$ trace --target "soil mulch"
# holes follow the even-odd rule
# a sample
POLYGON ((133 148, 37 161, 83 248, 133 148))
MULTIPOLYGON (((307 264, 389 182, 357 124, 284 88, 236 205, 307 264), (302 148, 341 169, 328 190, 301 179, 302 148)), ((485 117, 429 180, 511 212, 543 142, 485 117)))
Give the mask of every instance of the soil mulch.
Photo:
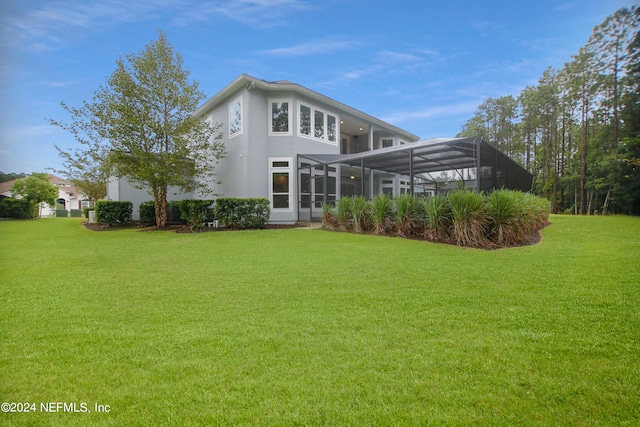
MULTIPOLYGON (((155 231, 173 231, 177 233, 189 233, 212 232, 234 231, 238 231, 243 229, 231 227, 221 227, 217 228, 211 227, 204 227, 192 229, 188 226, 181 224, 170 224, 164 227, 150 226, 134 222, 128 224, 123 226, 111 226, 101 223, 93 223, 83 222, 82 225, 87 229, 93 231, 111 231, 127 229, 137 229, 142 232, 155 231)), ((309 225, 307 223, 297 223, 295 224, 267 224, 264 229, 282 229, 301 228, 309 225)))

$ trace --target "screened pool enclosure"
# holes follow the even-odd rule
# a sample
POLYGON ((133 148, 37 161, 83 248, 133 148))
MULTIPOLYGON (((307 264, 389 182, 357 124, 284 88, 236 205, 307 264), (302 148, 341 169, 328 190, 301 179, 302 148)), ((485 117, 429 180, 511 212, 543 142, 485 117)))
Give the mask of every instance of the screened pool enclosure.
POLYGON ((333 203, 341 197, 364 196, 367 200, 379 194, 386 194, 392 197, 407 193, 426 197, 459 188, 477 189, 484 191, 500 188, 519 190, 527 192, 532 188, 533 176, 517 163, 506 155, 479 138, 437 138, 352 154, 299 154, 297 159, 298 171, 298 221, 320 220, 323 202, 333 203))

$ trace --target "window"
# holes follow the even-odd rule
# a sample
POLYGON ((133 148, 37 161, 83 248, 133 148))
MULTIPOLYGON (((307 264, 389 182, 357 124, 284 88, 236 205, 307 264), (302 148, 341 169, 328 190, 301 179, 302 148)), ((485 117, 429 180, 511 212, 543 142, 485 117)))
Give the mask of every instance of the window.
POLYGON ((242 133, 243 129, 242 98, 241 96, 233 101, 229 105, 229 136, 232 137, 242 133))
POLYGON ((337 137, 339 133, 337 116, 317 108, 302 104, 299 107, 300 117, 299 134, 305 136, 331 143, 337 146, 337 137))
POLYGON ((381 148, 393 147, 394 140, 391 138, 385 138, 381 139, 381 148))
POLYGON ((289 113, 290 100, 279 100, 275 99, 269 101, 270 109, 270 134, 282 134, 291 135, 291 116, 289 113))
POLYGON ((300 134, 305 135, 311 135, 311 108, 304 105, 300 105, 300 134))
POLYGON ((324 131, 325 127, 324 122, 324 113, 320 111, 316 110, 314 112, 314 119, 315 131, 314 136, 319 139, 324 139, 324 131))
POLYGON ((337 135, 336 117, 328 114, 327 117, 327 139, 331 142, 336 143, 337 140, 336 133, 337 135))
POLYGON ((292 211, 292 204, 290 198, 292 191, 292 180, 290 179, 292 175, 292 158, 269 158, 269 177, 271 209, 275 211, 292 211))

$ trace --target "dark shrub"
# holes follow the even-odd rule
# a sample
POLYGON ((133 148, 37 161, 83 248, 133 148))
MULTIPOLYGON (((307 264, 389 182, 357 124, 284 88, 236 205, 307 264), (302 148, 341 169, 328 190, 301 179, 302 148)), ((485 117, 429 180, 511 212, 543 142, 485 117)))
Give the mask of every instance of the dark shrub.
POLYGON ((188 199, 174 202, 179 209, 181 214, 181 219, 187 223, 187 224, 192 230, 198 228, 202 227, 205 222, 212 217, 212 214, 214 202, 213 200, 205 200, 188 199))
POLYGON ((155 205, 153 200, 144 202, 139 205, 139 209, 140 223, 146 225, 156 225, 155 209, 155 205))
POLYGON ((216 200, 215 207, 215 218, 219 221, 222 226, 246 229, 264 228, 269 219, 270 213, 269 201, 267 199, 251 198, 242 199, 230 198, 221 198, 216 200))
POLYGON ((24 199, 4 198, 0 203, 0 217, 5 218, 32 218, 33 207, 29 200, 24 199))
POLYGON ((104 223, 110 226, 120 226, 128 224, 132 218, 132 203, 127 201, 116 201, 103 200, 96 202, 95 209, 97 222, 104 223))

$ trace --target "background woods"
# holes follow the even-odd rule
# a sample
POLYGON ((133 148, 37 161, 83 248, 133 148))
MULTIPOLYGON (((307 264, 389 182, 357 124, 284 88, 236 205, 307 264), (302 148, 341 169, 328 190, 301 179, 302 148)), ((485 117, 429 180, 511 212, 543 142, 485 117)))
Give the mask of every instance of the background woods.
POLYGON ((486 99, 477 109, 475 115, 464 124, 458 136, 481 136, 522 164, 535 176, 535 192, 549 199, 554 213, 565 212, 578 214, 613 213, 640 214, 640 8, 633 7, 620 9, 594 28, 592 35, 575 56, 560 69, 548 68, 539 79, 538 84, 524 88, 516 98, 511 95, 486 99))

